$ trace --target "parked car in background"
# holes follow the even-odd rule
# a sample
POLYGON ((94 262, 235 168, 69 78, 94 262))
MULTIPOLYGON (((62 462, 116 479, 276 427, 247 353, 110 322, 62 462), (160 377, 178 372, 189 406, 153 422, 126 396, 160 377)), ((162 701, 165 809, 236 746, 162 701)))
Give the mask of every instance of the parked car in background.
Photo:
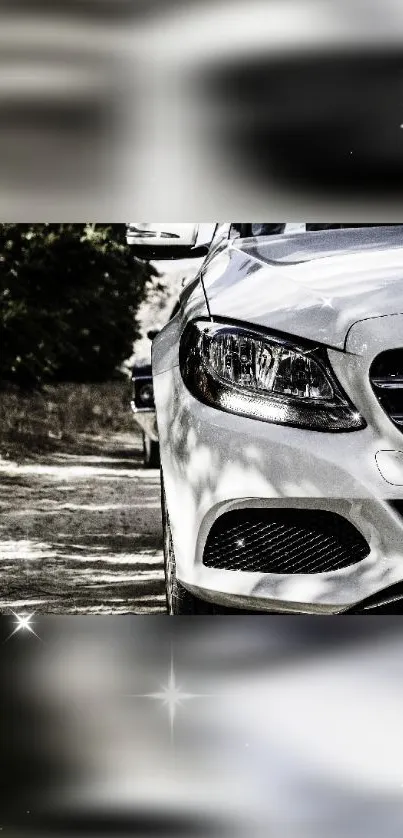
MULTIPOLYGON (((158 433, 156 421, 151 362, 141 362, 133 364, 131 379, 131 399, 130 404, 134 419, 142 434, 143 454, 143 460, 145 468, 159 468, 160 464, 158 433)), ((156 335, 159 330, 151 330, 147 335, 151 341, 156 335)))
POLYGON ((218 223, 207 257, 196 277, 182 292, 179 311, 154 339, 152 357, 154 390, 161 456, 165 567, 168 609, 171 614, 219 613, 221 609, 312 614, 369 613, 403 600, 403 314, 403 225, 357 224, 304 224, 292 232, 285 224, 274 236, 245 225, 218 223))

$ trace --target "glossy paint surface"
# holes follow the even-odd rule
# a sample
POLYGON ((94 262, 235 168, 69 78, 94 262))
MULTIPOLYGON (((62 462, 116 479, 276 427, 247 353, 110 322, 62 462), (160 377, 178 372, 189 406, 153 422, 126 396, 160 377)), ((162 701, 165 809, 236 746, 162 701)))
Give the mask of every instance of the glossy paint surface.
POLYGON ((361 232, 346 230, 329 233, 316 233, 263 239, 261 243, 247 244, 245 251, 236 243, 212 259, 203 277, 212 315, 221 318, 229 317, 343 349, 348 331, 355 322, 364 318, 403 312, 403 227, 375 231, 370 229, 361 232))

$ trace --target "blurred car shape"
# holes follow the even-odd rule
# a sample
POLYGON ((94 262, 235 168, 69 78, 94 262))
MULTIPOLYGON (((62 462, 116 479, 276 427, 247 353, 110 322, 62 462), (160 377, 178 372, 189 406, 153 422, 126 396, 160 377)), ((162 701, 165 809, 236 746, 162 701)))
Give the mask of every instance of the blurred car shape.
POLYGON ((185 131, 181 123, 182 137, 188 138, 194 122, 198 129, 193 138, 217 173, 217 181, 224 176, 219 160, 231 160, 230 173, 242 173, 241 183, 276 184, 279 178, 295 188, 299 183, 327 190, 328 200, 341 191, 355 197, 358 187, 373 194, 382 189, 400 187, 403 175, 401 86, 403 63, 403 7, 395 0, 365 3, 360 0, 255 0, 247 5, 236 0, 222 0, 212 5, 200 1, 197 5, 164 17, 154 26, 159 34, 160 60, 166 74, 175 62, 181 67, 183 80, 181 94, 186 100, 190 114, 185 131), (222 38, 222 26, 229 22, 226 38, 222 38))

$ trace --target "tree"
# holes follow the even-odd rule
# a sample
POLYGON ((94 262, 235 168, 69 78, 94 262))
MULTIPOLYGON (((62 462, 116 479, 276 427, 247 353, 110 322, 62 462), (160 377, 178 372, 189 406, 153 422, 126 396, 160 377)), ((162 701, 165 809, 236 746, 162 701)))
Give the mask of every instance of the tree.
POLYGON ((104 381, 116 376, 118 367, 132 352, 133 341, 139 336, 135 313, 145 295, 151 269, 134 258, 125 238, 125 225, 121 224, 0 224, 0 321, 1 327, 0 380, 14 382, 25 388, 51 381, 104 381))

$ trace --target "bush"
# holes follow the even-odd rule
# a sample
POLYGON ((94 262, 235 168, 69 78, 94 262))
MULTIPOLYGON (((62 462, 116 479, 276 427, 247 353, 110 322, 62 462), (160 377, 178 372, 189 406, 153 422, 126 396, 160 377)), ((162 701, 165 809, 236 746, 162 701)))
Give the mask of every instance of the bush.
POLYGON ((24 388, 32 388, 47 382, 72 381, 76 382, 105 381, 118 377, 118 367, 132 352, 133 343, 138 336, 136 312, 145 295, 147 282, 151 274, 150 269, 135 260, 125 240, 125 224, 0 224, 0 320, 2 339, 0 359, 0 380, 13 382, 24 388))

